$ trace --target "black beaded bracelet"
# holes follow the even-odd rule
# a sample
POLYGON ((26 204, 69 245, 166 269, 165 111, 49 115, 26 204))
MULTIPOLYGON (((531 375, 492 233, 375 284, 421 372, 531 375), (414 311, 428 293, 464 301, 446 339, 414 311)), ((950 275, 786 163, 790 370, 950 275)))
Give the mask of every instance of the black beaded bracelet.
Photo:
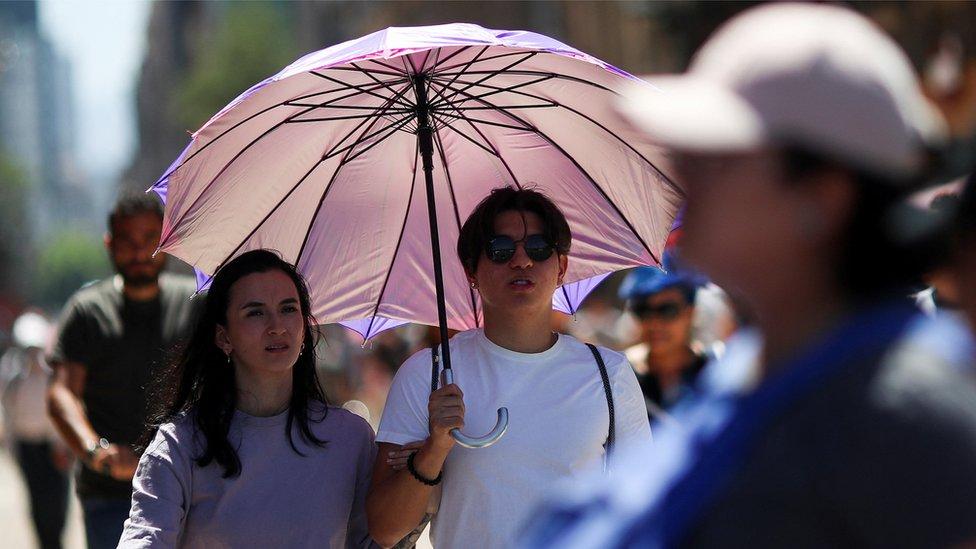
POLYGON ((443 474, 443 469, 435 479, 431 480, 424 477, 415 469, 414 463, 414 459, 417 453, 415 452, 410 454, 407 460, 407 468, 411 475, 418 481, 428 486, 436 486, 441 482, 443 474))

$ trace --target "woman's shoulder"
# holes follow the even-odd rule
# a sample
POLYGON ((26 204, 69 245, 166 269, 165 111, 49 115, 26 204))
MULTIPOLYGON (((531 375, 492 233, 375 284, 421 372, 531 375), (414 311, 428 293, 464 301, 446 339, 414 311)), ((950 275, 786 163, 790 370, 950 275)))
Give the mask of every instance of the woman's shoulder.
POLYGON ((323 420, 319 422, 317 430, 322 431, 317 435, 324 436, 328 439, 337 437, 357 439, 365 439, 372 440, 374 434, 372 428, 364 418, 346 409, 313 401, 309 406, 309 416, 313 423, 313 429, 316 425, 315 419, 324 416, 323 420))
POLYGON ((161 424, 158 428, 155 436, 144 452, 147 455, 172 459, 176 456, 186 453, 188 446, 195 443, 196 426, 193 412, 185 412, 176 416, 169 421, 161 424))

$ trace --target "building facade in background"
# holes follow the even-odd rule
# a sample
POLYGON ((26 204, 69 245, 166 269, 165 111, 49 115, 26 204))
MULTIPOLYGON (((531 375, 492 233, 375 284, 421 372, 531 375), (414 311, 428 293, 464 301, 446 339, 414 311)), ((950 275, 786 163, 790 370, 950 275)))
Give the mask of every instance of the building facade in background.
POLYGON ((89 223, 92 204, 81 184, 73 154, 74 127, 70 67, 40 32, 36 1, 0 1, 0 198, 0 208, 4 221, 0 226, 0 330, 9 325, 11 310, 18 310, 31 293, 31 282, 35 274, 37 244, 55 232, 74 223, 89 223))

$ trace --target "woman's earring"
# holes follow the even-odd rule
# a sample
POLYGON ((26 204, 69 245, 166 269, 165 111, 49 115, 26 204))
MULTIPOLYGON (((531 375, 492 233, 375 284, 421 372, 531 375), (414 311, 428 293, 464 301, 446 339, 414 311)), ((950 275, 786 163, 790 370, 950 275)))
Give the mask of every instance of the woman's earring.
POLYGON ((226 352, 227 361, 227 365, 231 365, 232 363, 231 354, 230 352, 226 352))
POLYGON ((469 283, 471 284, 470 285, 471 289, 476 289, 477 287, 477 283, 473 281, 469 283))

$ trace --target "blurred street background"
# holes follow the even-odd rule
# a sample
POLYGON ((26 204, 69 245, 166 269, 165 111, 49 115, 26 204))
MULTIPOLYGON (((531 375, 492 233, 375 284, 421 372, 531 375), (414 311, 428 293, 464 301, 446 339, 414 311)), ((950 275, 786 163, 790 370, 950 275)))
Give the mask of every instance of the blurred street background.
MULTIPOLYGON (((11 325, 23 310, 36 309, 54 321, 68 296, 85 283, 112 273, 102 241, 106 213, 120 189, 148 189, 183 149, 191 133, 236 95, 306 53, 387 27, 470 21, 489 28, 526 29, 549 35, 636 75, 684 71, 691 55, 721 22, 756 2, 545 1, 443 2, 422 1, 196 2, 0 0, 0 355, 11 343, 11 325)), ((958 143, 950 161, 964 164, 972 151, 976 116, 976 2, 873 2, 847 3, 875 20, 905 48, 924 82, 926 94, 941 108, 958 143)), ((417 325, 387 332, 363 347, 355 334, 330 325, 319 348, 320 366, 327 395, 337 405, 356 399, 366 405, 375 428, 396 367, 415 350, 428 346, 430 331, 417 325)), ((592 295, 576 318, 562 318, 565 331, 621 351, 636 342, 637 330, 615 291, 625 273, 617 273, 592 295)), ((34 547, 24 486, 6 449, 0 452, 0 548, 34 547)), ((84 539, 77 504, 72 501, 65 531, 65 547, 83 547, 84 539)), ((171 258, 170 269, 188 273, 188 268, 171 258)))

